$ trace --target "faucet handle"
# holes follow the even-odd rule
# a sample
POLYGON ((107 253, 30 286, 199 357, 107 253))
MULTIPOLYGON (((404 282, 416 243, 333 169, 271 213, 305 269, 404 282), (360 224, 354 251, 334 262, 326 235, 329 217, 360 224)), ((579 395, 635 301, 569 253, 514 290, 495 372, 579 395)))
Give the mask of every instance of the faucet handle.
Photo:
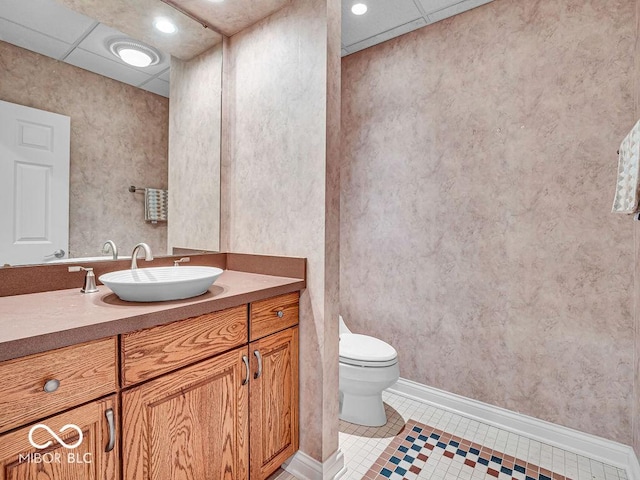
POLYGON ((80 266, 69 266, 68 269, 69 272, 75 272, 93 270, 93 268, 87 268, 80 266))
POLYGON ((84 293, 94 293, 99 291, 96 285, 95 276, 94 272, 92 267, 70 266, 67 271, 72 272, 85 271, 86 273, 84 285, 80 292, 84 293))
POLYGON ((183 263, 190 262, 190 257, 183 257, 178 260, 176 260, 174 261, 174 265, 175 267, 179 266, 180 263, 183 263))

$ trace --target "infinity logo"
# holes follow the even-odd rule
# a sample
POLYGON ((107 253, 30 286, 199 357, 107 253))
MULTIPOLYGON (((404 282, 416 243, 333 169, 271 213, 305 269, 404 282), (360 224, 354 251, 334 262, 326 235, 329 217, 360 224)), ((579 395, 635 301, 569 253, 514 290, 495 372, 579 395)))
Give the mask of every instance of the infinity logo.
POLYGON ((37 424, 30 428, 28 439, 31 445, 38 449, 43 449, 48 447, 54 443, 50 440, 43 444, 36 443, 33 439, 33 435, 34 431, 40 428, 46 430, 63 448, 72 449, 77 447, 83 442, 83 434, 81 429, 76 424, 66 424, 61 428, 59 433, 62 434, 69 429, 73 429, 78 433, 79 437, 78 441, 73 444, 67 444, 50 428, 44 424, 37 424))

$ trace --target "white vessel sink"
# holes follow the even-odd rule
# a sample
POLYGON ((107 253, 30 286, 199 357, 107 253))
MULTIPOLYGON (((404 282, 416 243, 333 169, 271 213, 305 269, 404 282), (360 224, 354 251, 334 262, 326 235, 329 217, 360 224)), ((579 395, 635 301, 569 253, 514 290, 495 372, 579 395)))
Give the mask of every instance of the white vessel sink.
POLYGON ((173 300, 189 298, 205 293, 213 283, 223 272, 221 268, 198 266, 170 266, 166 267, 158 267, 123 270, 107 273, 100 276, 99 280, 123 300, 139 302, 152 302, 173 300))

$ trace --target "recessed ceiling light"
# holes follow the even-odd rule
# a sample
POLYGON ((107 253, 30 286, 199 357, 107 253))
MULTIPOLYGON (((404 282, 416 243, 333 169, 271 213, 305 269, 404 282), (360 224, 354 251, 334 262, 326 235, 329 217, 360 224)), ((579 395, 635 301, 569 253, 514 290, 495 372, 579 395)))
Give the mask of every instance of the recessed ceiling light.
POLYGON ((221 3, 225 0, 209 0, 210 3, 221 3))
POLYGON ((352 6, 351 10, 353 14, 358 15, 362 15, 366 13, 368 8, 364 3, 357 3, 352 6))
POLYGON ((159 63, 160 57, 158 53, 155 49, 136 41, 129 39, 116 39, 111 41, 108 45, 111 52, 127 64, 138 67, 147 67, 159 63))
POLYGON ((170 34, 175 33, 177 29, 174 23, 169 20, 165 18, 156 18, 154 22, 154 27, 158 30, 164 33, 170 34))
POLYGON ((150 65, 152 61, 151 57, 145 52, 132 48, 123 48, 118 51, 119 57, 125 62, 133 66, 140 67, 146 67, 150 65))

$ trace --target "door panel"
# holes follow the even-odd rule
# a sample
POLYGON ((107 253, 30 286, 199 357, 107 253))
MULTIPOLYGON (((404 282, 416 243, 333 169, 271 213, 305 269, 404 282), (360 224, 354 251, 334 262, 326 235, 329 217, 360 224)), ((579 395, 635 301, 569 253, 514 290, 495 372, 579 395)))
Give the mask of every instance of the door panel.
POLYGON ((246 373, 242 357, 247 353, 244 347, 169 374, 123 393, 123 466, 124 478, 140 480, 181 480, 215 479, 244 480, 248 479, 248 385, 243 385, 246 373))
POLYGON ((22 244, 39 241, 44 242, 50 238, 48 215, 50 207, 49 202, 52 168, 49 166, 15 163, 15 182, 13 186, 15 197, 15 234, 13 239, 15 243, 22 244))
POLYGON ((52 254, 58 250, 64 250, 64 257, 68 256, 69 169, 70 149, 70 117, 6 102, 0 100, 0 203, 3 207, 0 212, 0 264, 44 263, 57 258, 52 254))

